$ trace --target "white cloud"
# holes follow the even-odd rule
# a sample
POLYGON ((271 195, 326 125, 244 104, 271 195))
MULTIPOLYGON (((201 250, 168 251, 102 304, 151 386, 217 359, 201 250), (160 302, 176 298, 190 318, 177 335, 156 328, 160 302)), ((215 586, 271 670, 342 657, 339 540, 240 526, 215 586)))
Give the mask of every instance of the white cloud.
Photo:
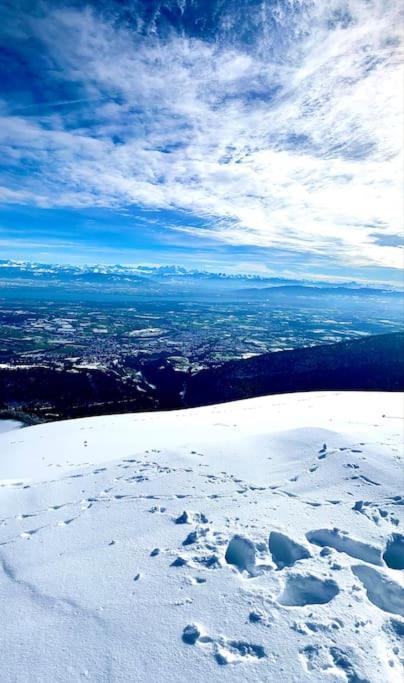
MULTIPOLYGON (((319 0, 307 4, 287 41, 269 30, 248 52, 232 45, 173 36, 163 42, 152 36, 141 38, 128 29, 117 28, 89 10, 52 10, 45 18, 33 20, 33 29, 46 45, 55 77, 77 83, 84 106, 35 114, 8 114, 5 105, 0 123, 0 138, 4 156, 13 170, 30 163, 35 172, 8 182, 1 195, 3 201, 35 202, 42 206, 123 206, 131 203, 149 208, 183 209, 207 220, 204 228, 182 227, 185 232, 231 244, 283 248, 327 256, 360 266, 372 264, 396 268, 403 267, 401 249, 376 243, 374 234, 398 235, 402 229, 402 72, 400 62, 400 3, 389 0, 319 0), (337 16, 351 17, 339 28, 329 22, 337 16)), ((283 31, 289 30, 286 16, 283 31)))

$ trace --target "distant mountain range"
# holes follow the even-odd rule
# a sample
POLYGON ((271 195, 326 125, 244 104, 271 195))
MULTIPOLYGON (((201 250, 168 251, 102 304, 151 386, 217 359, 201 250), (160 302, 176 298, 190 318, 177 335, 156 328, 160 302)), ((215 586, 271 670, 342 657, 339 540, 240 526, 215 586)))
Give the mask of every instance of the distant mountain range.
POLYGON ((365 287, 356 285, 346 286, 323 284, 297 284, 291 283, 287 285, 256 287, 250 287, 244 291, 263 295, 273 294, 275 289, 277 295, 282 294, 298 296, 324 296, 328 295, 333 296, 337 295, 352 296, 396 296, 400 297, 404 296, 404 291, 396 289, 383 289, 369 286, 365 287))
POLYGON ((385 285, 378 287, 364 284, 353 281, 344 283, 327 281, 317 281, 250 274, 233 274, 189 269, 176 265, 171 266, 123 265, 76 265, 48 264, 10 260, 0 260, 0 286, 7 284, 15 287, 19 286, 52 284, 56 286, 62 286, 67 283, 76 287, 101 285, 142 288, 146 289, 154 284, 168 283, 174 286, 183 285, 191 286, 199 283, 228 285, 229 287, 244 288, 250 292, 267 293, 276 287, 278 293, 299 294, 317 293, 330 294, 336 293, 349 295, 353 292, 371 295, 398 293, 404 294, 404 290, 385 285))

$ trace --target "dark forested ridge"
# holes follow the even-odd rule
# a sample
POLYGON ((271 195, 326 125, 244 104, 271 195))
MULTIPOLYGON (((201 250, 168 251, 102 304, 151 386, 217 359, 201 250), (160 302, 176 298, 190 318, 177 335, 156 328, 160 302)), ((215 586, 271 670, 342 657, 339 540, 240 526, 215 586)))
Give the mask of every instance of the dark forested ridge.
POLYGON ((203 370, 192 377, 188 383, 185 398, 186 404, 192 406, 248 398, 262 395, 303 391, 334 390, 398 391, 404 389, 404 332, 367 337, 359 340, 341 342, 334 344, 261 355, 244 360, 231 361, 218 368, 203 370))
POLYGON ((392 391, 404 390, 404 332, 366 337, 356 340, 260 355, 246 359, 232 361, 194 373, 175 369, 162 357, 151 359, 141 365, 129 358, 123 367, 84 367, 79 369, 60 365, 30 365, 0 366, 0 416, 15 416, 47 420, 126 412, 174 409, 199 406, 272 394, 307 391, 339 390, 392 391), (129 366, 133 374, 128 374, 129 366))

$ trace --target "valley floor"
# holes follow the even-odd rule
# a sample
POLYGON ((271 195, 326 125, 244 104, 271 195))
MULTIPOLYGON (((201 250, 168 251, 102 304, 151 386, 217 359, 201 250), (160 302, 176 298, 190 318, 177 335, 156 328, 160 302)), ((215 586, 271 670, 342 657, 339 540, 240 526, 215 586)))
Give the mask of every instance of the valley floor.
POLYGON ((100 417, 40 425, 0 434, 0 593, 2 621, 0 635, 2 683, 113 682, 244 681, 382 683, 402 680, 402 639, 404 632, 404 592, 400 570, 404 569, 403 506, 403 395, 390 393, 309 393, 266 397, 184 411, 100 417))

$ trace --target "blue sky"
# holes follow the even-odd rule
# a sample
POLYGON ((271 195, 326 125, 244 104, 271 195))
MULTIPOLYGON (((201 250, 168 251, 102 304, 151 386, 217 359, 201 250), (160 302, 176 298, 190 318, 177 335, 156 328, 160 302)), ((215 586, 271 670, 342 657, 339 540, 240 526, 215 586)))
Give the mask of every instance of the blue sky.
POLYGON ((208 269, 400 282, 402 264, 402 66, 400 62, 400 3, 392 0, 145 0, 89 2, 50 0, 6 0, 0 7, 0 256, 59 262, 176 263, 208 269))

